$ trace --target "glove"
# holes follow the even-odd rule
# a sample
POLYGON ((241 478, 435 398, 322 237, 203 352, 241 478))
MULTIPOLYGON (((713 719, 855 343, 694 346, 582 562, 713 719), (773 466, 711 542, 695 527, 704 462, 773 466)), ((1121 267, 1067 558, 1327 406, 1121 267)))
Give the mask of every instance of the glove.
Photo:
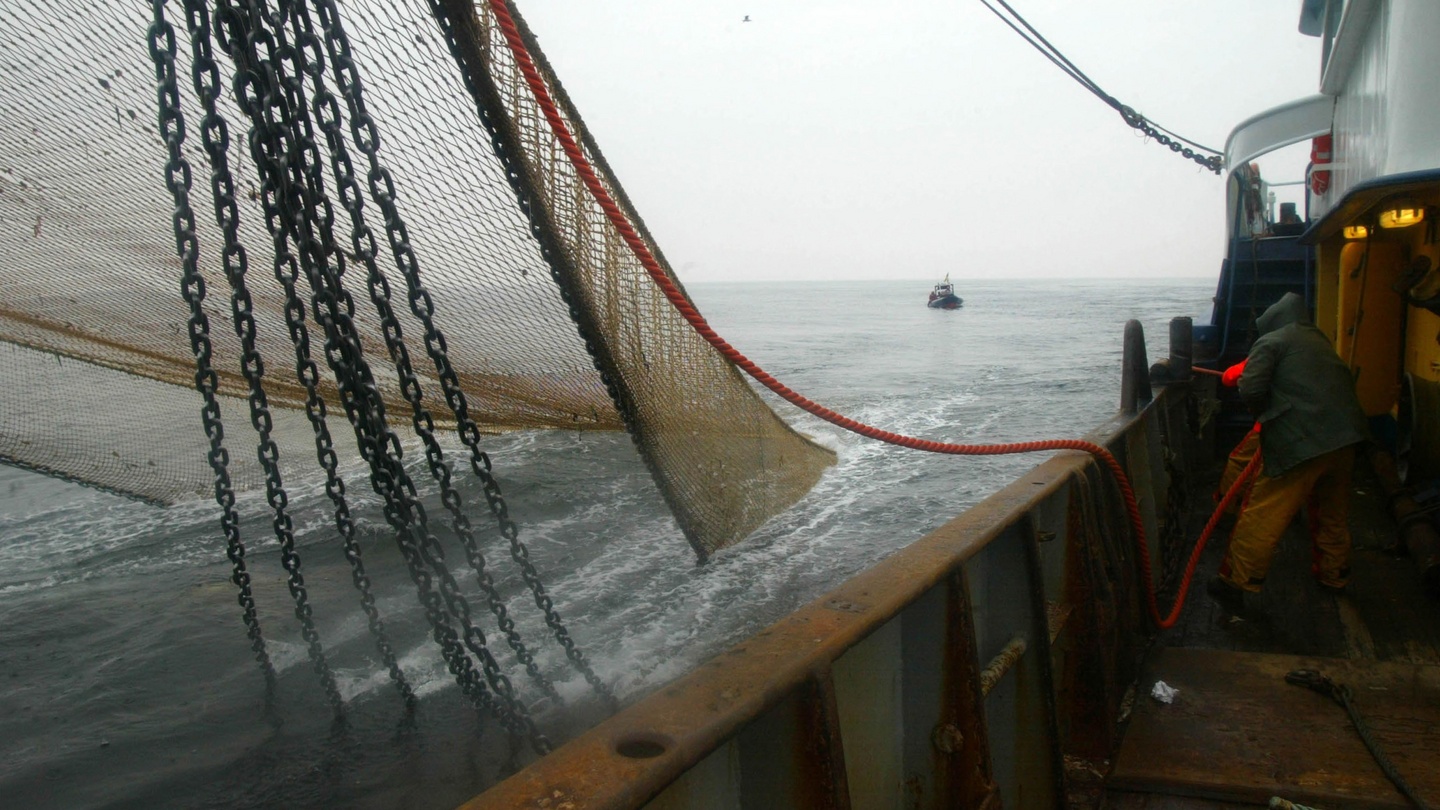
POLYGON ((1229 387, 1236 387, 1244 369, 1246 361, 1242 361, 1228 368, 1223 374, 1221 380, 1222 384, 1229 387))

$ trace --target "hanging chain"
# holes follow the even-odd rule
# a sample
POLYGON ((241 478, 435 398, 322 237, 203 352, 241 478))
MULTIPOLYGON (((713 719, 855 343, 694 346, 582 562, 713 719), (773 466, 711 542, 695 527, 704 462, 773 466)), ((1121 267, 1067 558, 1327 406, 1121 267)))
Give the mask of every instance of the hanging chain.
MULTIPOLYGON (((340 290, 339 277, 343 272, 344 255, 335 249, 333 234, 334 213, 323 187, 323 174, 308 107, 304 95, 303 76, 309 74, 318 82, 323 66, 317 40, 308 32, 309 25, 295 24, 296 48, 287 43, 284 22, 299 20, 295 0, 281 0, 272 21, 276 47, 269 56, 286 91, 292 141, 302 149, 298 165, 304 182, 298 186, 308 193, 303 211, 321 213, 311 224, 319 232, 318 247, 323 247, 323 256, 317 250, 315 266, 326 267, 325 257, 334 257, 338 263, 334 280, 326 282, 332 290, 340 290), (286 56, 296 69, 286 73, 278 60, 286 56), (300 58, 303 46, 308 46, 315 57, 306 62, 300 58)), ((525 710, 513 697, 513 687, 495 660, 482 631, 472 623, 470 607, 445 565, 443 550, 438 541, 427 532, 419 548, 426 563, 440 575, 440 591, 450 615, 462 622, 464 644, 479 658, 489 687, 502 697, 515 725, 513 731, 539 736, 525 710)), ((407 364, 402 369, 402 390, 413 388, 418 397, 418 385, 407 364), (412 379, 409 387, 405 383, 405 373, 412 379)), ((418 498, 406 472, 397 464, 407 496, 418 498)), ((381 323, 389 344, 398 339, 398 322, 394 322, 395 336, 381 323)), ((346 317, 354 319, 353 303, 345 292, 346 317)), ((439 451, 432 434, 421 434, 428 439, 427 450, 439 451)), ((554 698, 559 697, 541 676, 540 683, 554 698)), ((422 526, 426 524, 417 499, 416 508, 422 526)), ((417 433, 422 430, 422 423, 416 422, 417 433)), ((396 440, 396 461, 400 455, 396 440)), ((433 466, 433 456, 427 452, 433 466)))
POLYGON ((1180 141, 1169 137, 1154 126, 1147 118, 1130 107, 1108 96, 1105 98, 1128 125, 1140 132, 1147 138, 1155 141, 1217 175, 1222 173, 1224 162, 1223 154, 1205 154, 1189 147, 1180 141))
POLYGON ((234 491, 228 471, 228 453, 223 444, 224 434, 217 394, 219 380, 211 364, 212 352, 208 318, 203 308, 207 285, 198 270, 198 242, 195 231, 195 217, 189 201, 192 174, 182 152, 185 131, 175 67, 176 41, 174 31, 165 18, 165 0, 152 0, 153 21, 148 31, 148 46, 154 63, 159 107, 158 122, 160 134, 167 146, 166 182, 174 201, 173 224, 178 255, 183 266, 182 293, 191 310, 188 331, 196 363, 195 384, 203 399, 202 422, 211 447, 207 457, 214 474, 215 499, 222 511, 221 525, 227 540, 227 556, 232 564, 231 580, 237 587, 242 616, 253 652, 265 678, 268 690, 273 690, 277 678, 262 635, 245 560, 245 549, 240 533, 234 491))
MULTIPOLYGON (((479 430, 469 415, 466 399, 445 353, 444 338, 432 327, 433 301, 420 284, 413 254, 409 249, 408 237, 401 224, 390 234, 393 247, 404 246, 403 255, 397 247, 397 260, 411 285, 411 309, 427 328, 426 342, 436 366, 448 402, 456 415, 461 439, 471 451, 471 469, 481 482, 486 499, 502 534, 510 543, 511 553, 554 634, 574 666, 614 711, 619 704, 612 690, 596 675, 570 636, 543 585, 524 544, 519 540, 518 527, 509 517, 507 507, 491 471, 491 460, 479 447, 479 430)), ((597 357, 598 347, 581 322, 582 315, 562 281, 554 248, 548 243, 536 218, 536 206, 523 182, 523 170, 511 156, 509 147, 483 103, 478 82, 461 50, 449 12, 440 0, 429 0, 431 11, 477 105, 478 118, 491 140, 491 148, 502 167, 554 279, 587 350, 633 440, 638 441, 630 408, 626 407, 619 390, 597 357)), ((377 198, 383 204, 393 205, 393 187, 386 186, 386 194, 377 198)), ((378 173, 372 169, 372 187, 378 173)))
MULTIPOLYGON (((289 246, 292 233, 299 233, 295 213, 301 204, 289 199, 295 190, 289 175, 284 128, 274 118, 273 106, 278 93, 272 67, 258 57, 261 42, 273 49, 273 38, 250 19, 256 9, 241 10, 228 0, 219 0, 216 10, 216 34, 223 47, 236 63, 236 99, 253 124, 248 141, 261 179, 260 199, 273 240, 275 274, 286 293, 286 311, 305 310, 296 289, 301 263, 289 246), (282 210, 282 203, 289 201, 289 210, 282 210)), ((492 712, 496 707, 455 638, 412 541, 408 523, 387 497, 386 519, 399 529, 402 551, 421 594, 421 600, 448 665, 465 693, 478 707, 492 712)), ((349 358, 355 356, 341 337, 333 315, 339 310, 332 295, 323 300, 319 291, 312 301, 317 319, 325 329, 327 362, 335 372, 347 414, 355 427, 362 455, 374 465, 379 452, 371 423, 384 414, 361 402, 367 399, 365 383, 349 358)))
MULTIPOLYGON (((341 204, 351 216, 351 240, 355 258, 366 266, 369 292, 380 321, 387 348, 401 382, 401 391, 411 407, 413 427, 425 446, 428 469, 440 488, 442 497, 488 605, 508 643, 535 682, 551 698, 560 702, 559 694, 542 672, 524 643, 488 570, 457 491, 451 483, 452 472, 434 435, 434 420, 423 402, 422 392, 391 303, 390 284, 376 264, 378 250, 372 230, 364 219, 364 200, 343 133, 340 109, 334 95, 328 91, 318 71, 312 76, 314 107, 331 156, 331 166, 340 188, 341 204)), ((319 15, 327 36, 327 48, 339 85, 347 95, 359 85, 346 41, 338 50, 333 43, 333 31, 339 27, 336 9, 322 6, 319 15)), ((361 106, 358 118, 352 103, 352 132, 365 132, 369 139, 357 139, 357 145, 369 155, 373 167, 377 162, 378 130, 361 106)), ((313 26, 306 3, 294 2, 294 28, 313 38, 313 26)), ((393 206, 385 209, 388 227, 393 206)))
MULTIPOLYGON (((391 174, 379 161, 380 133, 365 106, 360 77, 334 0, 316 0, 327 51, 335 68, 337 84, 348 106, 352 139, 369 162, 368 178, 371 196, 380 206, 394 260, 406 280, 410 310, 424 328, 426 350, 432 360, 447 403, 455 417, 459 437, 470 452, 470 468, 481 483, 489 507, 534 599, 571 663, 613 709, 619 707, 612 691, 594 672, 574 642, 547 592, 512 519, 494 476, 489 456, 480 449, 480 432, 469 413, 467 400, 448 355, 446 340, 434 323, 435 304, 420 278, 420 269, 396 201, 396 192, 391 174)), ((457 493, 449 483, 450 473, 437 446, 429 438, 430 417, 426 413, 422 420, 419 387, 402 386, 415 412, 416 428, 426 440, 431 469, 442 490, 442 496, 502 629, 510 623, 494 589, 457 493)), ((354 249, 370 269, 372 298, 383 320, 390 311, 388 284, 375 266, 376 245, 369 227, 353 232, 354 249)), ((384 332, 404 382, 414 380, 403 344, 399 342, 399 325, 390 314, 395 332, 384 332)), ((335 121, 335 150, 345 158, 335 169, 338 176, 355 177, 335 121)), ((344 201, 353 200, 352 217, 358 218, 362 202, 357 188, 344 201)), ((515 635, 510 646, 531 667, 515 635)))
POLYGON ((304 158, 316 155, 313 139, 307 144, 297 120, 309 124, 303 97, 295 90, 299 80, 285 79, 279 52, 288 45, 278 41, 289 6, 281 2, 282 13, 268 17, 259 3, 249 0, 243 13, 228 0, 220 0, 218 17, 226 47, 237 62, 237 95, 254 124, 250 137, 252 153, 261 171, 267 225, 275 236, 277 273, 297 277, 296 258, 287 245, 292 239, 299 249, 298 264, 311 286, 313 312, 326 333, 325 351, 365 459, 371 465, 373 486, 385 501, 385 518, 397 531, 398 542, 447 664, 466 694, 479 706, 495 714, 512 733, 526 735, 537 752, 548 752, 551 743, 539 732, 485 643, 484 635, 470 620, 469 608, 444 563, 443 548, 426 527, 424 510, 403 465, 400 441, 386 424, 383 402, 365 359, 353 321, 353 303, 339 281, 344 265, 331 266, 326 257, 336 255, 327 230, 333 220, 326 203, 324 219, 313 218, 323 198, 319 172, 307 170, 304 158), (486 692, 447 617, 446 610, 462 624, 464 645, 480 658, 486 681, 500 702, 486 692), (437 596, 433 578, 439 579, 437 596))
MULTIPOLYGON (((300 559, 295 549, 293 523, 288 511, 288 500, 279 469, 279 449, 272 436, 273 422, 263 384, 264 365, 255 345, 255 326, 252 301, 242 275, 244 253, 234 251, 232 220, 224 257, 225 270, 233 291, 231 301, 234 326, 242 347, 241 370, 249 388, 248 399, 252 425, 258 436, 257 456, 265 477, 266 499, 273 512, 272 526, 281 548, 281 563, 287 574, 287 585, 314 670, 320 678, 328 699, 337 714, 342 712, 344 703, 323 650, 304 583, 300 559)), ((211 127, 213 120, 206 119, 205 139, 207 151, 218 145, 214 140, 218 135, 211 127)), ((217 200, 217 220, 223 224, 228 215, 217 200)))
MULTIPOLYGON (((340 104, 323 81, 322 44, 304 0, 218 0, 213 28, 203 0, 185 0, 191 36, 193 81, 204 108, 203 141, 210 162, 216 221, 224 234, 223 267, 232 289, 231 305, 266 489, 290 590, 314 666, 337 713, 344 707, 314 625, 280 471, 247 277, 248 257, 238 238, 239 215, 228 158, 229 128, 217 110, 221 79, 211 48, 211 34, 235 61, 235 98, 250 121, 249 148, 260 174, 262 210, 273 242, 275 274, 285 291, 285 317, 296 352, 296 375, 306 389, 306 409, 354 581, 381 654, 408 706, 415 700, 385 636, 356 540, 311 349, 299 285, 302 273, 310 288, 310 307, 325 336, 324 353, 378 494, 447 665, 469 699, 543 754, 550 749, 491 652, 446 562, 404 463, 401 443, 386 421, 384 401, 361 347, 352 298, 341 282, 346 262, 333 237, 334 211, 324 186, 324 164, 313 127, 319 122, 350 224, 355 257, 366 265, 368 289, 416 431, 426 448, 426 461, 497 623, 528 672, 551 698, 560 698, 525 646, 490 575, 442 451, 393 306, 390 284, 377 265, 378 246, 363 214, 363 196, 344 137, 340 104), (314 104, 314 121, 306 95, 308 78, 314 104), (467 653, 477 656, 483 680, 467 653)), ((617 701, 576 647, 518 537, 448 354, 397 204, 394 181, 378 159, 379 133, 364 104, 359 77, 333 0, 318 3, 325 48, 349 113, 351 138, 367 159, 370 197, 380 206, 394 260, 405 278, 410 310, 424 328, 426 347, 493 516, 545 618, 570 661, 613 708, 617 701)), ((190 169, 182 154, 184 131, 174 64, 175 33, 164 17, 164 0, 152 0, 156 18, 149 37, 159 88, 161 133, 171 151, 166 180, 175 198, 177 249, 186 270, 183 289, 192 311, 190 334, 197 361, 196 386, 205 399, 204 419, 234 574, 251 643, 271 685, 275 681, 254 608, 219 415, 218 398, 193 213, 189 205, 190 169)))
MULTIPOLYGON (((212 165, 211 184, 215 202, 216 220, 224 235, 223 261, 226 274, 233 287, 237 319, 243 307, 245 317, 251 321, 248 351, 253 351, 253 318, 249 316, 250 298, 244 282, 248 268, 247 253, 238 238, 239 215, 233 178, 228 162, 229 135, 227 123, 216 108, 222 87, 219 71, 213 57, 210 18, 203 0, 184 0, 192 47, 192 78, 205 115, 202 121, 203 142, 212 165)), ((296 352, 296 373, 307 390, 306 411, 315 433, 317 457, 327 476, 326 491, 334 506, 336 527, 342 538, 345 556, 351 567, 352 582, 360 594, 361 605, 382 660, 408 709, 414 708, 416 698, 397 661, 377 609, 354 532, 354 522, 345 499, 345 487, 337 472, 338 461, 326 421, 326 406, 317 389, 318 370, 310 356, 303 306, 285 308, 287 324, 296 352)))

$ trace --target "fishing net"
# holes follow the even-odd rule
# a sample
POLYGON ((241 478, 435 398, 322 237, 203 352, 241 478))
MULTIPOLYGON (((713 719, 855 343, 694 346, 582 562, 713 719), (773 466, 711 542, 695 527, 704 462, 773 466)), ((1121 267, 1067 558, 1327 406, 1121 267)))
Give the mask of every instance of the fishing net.
MULTIPOLYGON (((583 186, 548 129, 483 3, 356 0, 339 5, 373 129, 347 111, 318 109, 309 120, 323 217, 332 217, 336 237, 321 246, 326 267, 354 303, 354 334, 392 423, 406 425, 413 410, 388 331, 404 334, 423 407, 442 428, 458 425, 443 365, 425 361, 437 352, 447 360, 479 430, 629 430, 687 538, 702 557, 735 542, 808 491, 834 457, 780 420, 729 363, 693 332, 661 294, 583 186), (335 122, 351 141, 354 176, 346 178, 321 130, 335 122), (377 249, 354 237, 351 207, 363 207, 377 249), (395 301, 390 325, 370 303, 379 284, 395 301)), ((0 374, 0 459, 162 504, 194 497, 213 489, 212 441, 200 419, 192 312, 180 293, 182 276, 157 103, 151 4, 42 1, 0 6, 0 374)), ((266 426, 288 481, 318 474, 304 375, 296 373, 295 337, 267 215, 265 174, 257 164, 233 57, 217 46, 213 57, 225 82, 215 109, 229 124, 229 142, 219 145, 234 179, 234 237, 248 253, 249 302, 235 303, 224 264, 235 255, 217 216, 213 163, 190 38, 196 3, 168 5, 177 40, 174 59, 195 229, 219 411, 225 416, 231 476, 237 488, 261 486, 266 476, 248 430, 258 370, 273 423, 266 426), (236 311, 252 313, 255 365, 236 311)), ((643 236, 643 227, 542 57, 541 70, 604 183, 643 236)), ((329 40, 289 22, 295 48, 318 64, 329 40)), ((313 384, 331 414, 348 413, 339 382, 322 374, 313 384)), ((342 89, 348 79, 331 64, 321 78, 342 89)), ((364 452, 346 439, 335 446, 342 455, 364 452)), ((291 3, 261 4, 278 17, 291 3)))

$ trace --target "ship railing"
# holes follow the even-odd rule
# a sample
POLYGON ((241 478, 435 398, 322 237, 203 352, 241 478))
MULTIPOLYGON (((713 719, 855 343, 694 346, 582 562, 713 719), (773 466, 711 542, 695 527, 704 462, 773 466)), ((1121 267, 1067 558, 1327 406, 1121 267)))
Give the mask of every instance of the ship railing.
MULTIPOLYGON (((1097 789, 1105 758, 1111 757, 1149 633, 1132 535, 1113 480, 1087 454, 1068 452, 1055 455, 928 535, 574 739, 472 801, 465 808, 861 808, 1056 807, 1077 790, 1097 789)), ((1122 409, 1086 439, 1107 446, 1127 468, 1147 529, 1154 561, 1175 556, 1165 547, 1199 426, 1193 394, 1211 381, 1188 379, 1188 319, 1170 359, 1172 381, 1151 398, 1143 337, 1136 322, 1126 327, 1122 409)))

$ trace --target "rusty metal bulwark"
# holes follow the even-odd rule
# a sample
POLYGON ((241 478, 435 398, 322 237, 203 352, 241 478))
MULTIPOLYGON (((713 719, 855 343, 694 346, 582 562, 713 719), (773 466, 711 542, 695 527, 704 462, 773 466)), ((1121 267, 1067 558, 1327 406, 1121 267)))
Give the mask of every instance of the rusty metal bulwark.
POLYGON ((1117 560, 1095 515, 1098 477, 1092 475, 1087 482, 1073 484, 1069 506, 1066 587, 1062 600, 1074 608, 1066 617, 1064 628, 1055 634, 1053 651, 1058 675, 1058 702, 1062 708, 1061 739, 1067 753, 1093 761, 1103 760, 1114 749, 1113 718, 1118 717, 1123 684, 1115 685, 1113 676, 1125 656, 1119 645, 1122 623, 1118 613, 1122 583, 1116 575, 1117 560))
MULTIPOLYGON (((995 739, 1035 730, 996 727, 1011 722, 988 705, 1018 677, 1025 694, 1050 710, 1023 714, 1044 720, 1039 750, 1026 750, 1023 757, 1051 760, 1020 769, 1063 774, 1057 716, 1067 715, 1063 694, 1058 712, 1050 673, 1051 647, 1046 622, 1051 609, 1038 589, 1038 566, 1033 547, 1021 551, 1022 579, 1008 598, 1024 604, 1025 623, 986 631, 1003 637, 976 640, 977 612, 994 612, 966 565, 995 541, 1036 543, 1035 513, 1066 514, 1072 485, 1096 467, 1084 453, 1060 453, 927 536, 578 737, 463 806, 467 810, 557 807, 597 809, 707 807, 771 807, 755 797, 785 796, 781 806, 845 807, 842 790, 853 793, 859 783, 893 790, 892 807, 997 806, 998 791, 990 790, 995 739), (855 771, 869 765, 844 736, 844 717, 884 711, 846 704, 871 699, 900 703, 895 722, 905 769, 917 761, 903 752, 924 749, 938 771, 922 781, 931 786, 918 795, 902 773, 892 784, 855 771), (744 767, 776 741, 754 730, 776 722, 805 738, 788 744, 792 756, 767 758, 767 763, 792 762, 799 772, 774 779, 792 786, 809 779, 819 783, 804 791, 769 793, 744 767), (872 636, 899 657, 891 672, 878 654, 860 656, 895 682, 884 695, 834 687, 829 673, 852 666, 840 660, 872 636), (989 698, 980 698, 979 665, 1023 632, 1031 649, 989 698), (932 614, 927 605, 938 605, 945 625, 939 632, 959 649, 938 654, 913 641, 932 614), (925 682, 905 668, 934 667, 948 694, 935 698, 905 693, 905 685, 925 682), (686 777, 707 788, 682 790, 686 777), (983 699, 986 716, 976 710, 983 699)), ((1121 414, 1086 439, 1121 449, 1124 437, 1150 455, 1145 419, 1121 414)), ((1058 679, 1108 680, 1128 645, 1122 642, 1082 670, 1058 679)), ((1134 572, 1121 571, 1120 605, 1136 605, 1134 572)), ((1119 617, 1091 617, 1079 626, 1096 630, 1130 623, 1119 617)), ((1185 385, 1163 389, 1155 404, 1185 393, 1185 385)), ((1084 691, 1109 705, 1113 697, 1093 687, 1084 691)), ((1108 491, 1113 485, 1091 474, 1091 487, 1108 491)), ((1067 597, 1094 591, 1065 589, 1067 597)), ((1128 550, 1108 551, 1134 560, 1128 550)))
POLYGON ((994 783, 975 635, 972 606, 966 577, 962 571, 951 576, 945 589, 944 688, 945 699, 931 739, 935 759, 936 807, 978 807, 999 793, 994 783))

